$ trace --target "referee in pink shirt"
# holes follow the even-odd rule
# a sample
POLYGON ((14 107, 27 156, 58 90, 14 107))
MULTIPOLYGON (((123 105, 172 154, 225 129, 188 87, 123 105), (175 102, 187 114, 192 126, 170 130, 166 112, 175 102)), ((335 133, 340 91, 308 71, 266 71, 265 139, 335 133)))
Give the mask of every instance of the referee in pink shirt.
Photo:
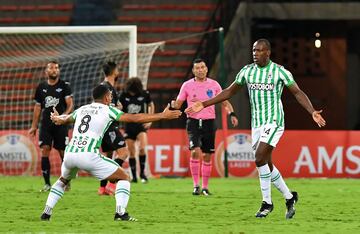
MULTIPOLYGON (((215 135, 216 129, 215 120, 216 116, 215 111, 215 105, 207 107, 197 113, 192 113, 187 116, 186 128, 187 130, 189 142, 189 148, 191 151, 190 168, 193 180, 194 189, 192 195, 198 195, 202 194, 206 196, 211 195, 208 188, 208 183, 212 168, 211 155, 215 150, 215 135), (199 182, 200 178, 200 162, 201 156, 203 156, 201 168, 202 182, 202 188, 201 191, 199 182)), ((195 77, 183 83, 176 101, 172 101, 171 106, 175 109, 180 109, 186 99, 188 106, 192 106, 194 102, 207 100, 219 94, 222 90, 218 82, 207 77, 208 69, 204 60, 202 59, 195 59, 193 62, 193 66, 192 71, 195 77)), ((237 126, 238 120, 229 101, 224 101, 223 103, 231 118, 232 126, 237 126)))

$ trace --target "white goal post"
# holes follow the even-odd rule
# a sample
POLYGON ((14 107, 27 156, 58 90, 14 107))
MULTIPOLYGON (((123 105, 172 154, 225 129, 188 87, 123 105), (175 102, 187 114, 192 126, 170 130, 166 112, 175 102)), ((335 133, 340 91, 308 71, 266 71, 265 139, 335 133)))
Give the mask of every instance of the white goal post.
POLYGON ((0 34, 57 34, 80 33, 101 33, 122 32, 129 33, 129 42, 128 46, 129 50, 129 62, 130 66, 129 71, 129 77, 136 77, 137 75, 137 26, 133 25, 127 26, 48 26, 26 27, 0 27, 0 34))
POLYGON ((117 62, 120 73, 117 88, 121 88, 121 84, 126 78, 138 76, 146 88, 150 63, 154 52, 163 43, 137 44, 137 26, 45 26, 43 27, 0 27, 0 131, 13 129, 24 130, 29 128, 32 120, 33 102, 34 92, 37 85, 45 79, 44 70, 47 63, 53 60, 58 61, 60 65, 60 78, 70 82, 74 96, 75 108, 88 103, 91 98, 91 91, 95 84, 100 82, 104 77, 101 66, 107 61, 117 62))

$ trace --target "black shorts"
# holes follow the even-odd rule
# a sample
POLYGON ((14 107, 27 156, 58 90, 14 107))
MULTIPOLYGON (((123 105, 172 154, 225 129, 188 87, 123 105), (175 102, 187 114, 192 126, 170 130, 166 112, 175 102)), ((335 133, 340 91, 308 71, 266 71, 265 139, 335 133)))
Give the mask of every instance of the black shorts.
POLYGON ((52 124, 47 124, 45 123, 41 125, 39 132, 39 143, 40 147, 44 145, 49 145, 47 146, 53 147, 58 150, 65 150, 66 145, 68 141, 68 127, 66 126, 60 126, 52 124))
POLYGON ((101 146, 103 152, 109 152, 114 151, 120 148, 126 147, 126 144, 124 138, 121 133, 119 129, 119 127, 117 123, 113 122, 109 127, 105 133, 103 137, 101 146))
POLYGON ((189 149, 191 150, 197 147, 200 147, 203 152, 206 153, 214 153, 215 151, 215 139, 216 127, 214 119, 206 120, 188 118, 186 124, 186 129, 188 134, 189 142, 189 149))
POLYGON ((147 129, 142 125, 144 124, 135 124, 129 123, 131 124, 126 124, 125 129, 125 133, 124 135, 125 139, 129 139, 136 140, 138 135, 142 132, 145 132, 146 134, 147 129))

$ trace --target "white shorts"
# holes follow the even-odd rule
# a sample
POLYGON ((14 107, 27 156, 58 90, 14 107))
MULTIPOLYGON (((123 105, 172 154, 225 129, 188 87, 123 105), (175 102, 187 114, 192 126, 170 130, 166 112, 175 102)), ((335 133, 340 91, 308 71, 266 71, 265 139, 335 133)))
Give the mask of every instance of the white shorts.
POLYGON ((276 147, 276 146, 284 132, 284 127, 277 126, 276 124, 266 124, 255 129, 254 127, 252 130, 252 146, 254 150, 256 150, 259 144, 259 142, 263 142, 270 145, 274 147, 276 147))
POLYGON ((76 174, 79 169, 86 171, 98 179, 101 180, 108 178, 111 175, 119 168, 119 165, 114 161, 100 154, 87 152, 75 153, 66 152, 64 158, 61 169, 61 176, 66 179, 72 179, 76 177, 76 174))

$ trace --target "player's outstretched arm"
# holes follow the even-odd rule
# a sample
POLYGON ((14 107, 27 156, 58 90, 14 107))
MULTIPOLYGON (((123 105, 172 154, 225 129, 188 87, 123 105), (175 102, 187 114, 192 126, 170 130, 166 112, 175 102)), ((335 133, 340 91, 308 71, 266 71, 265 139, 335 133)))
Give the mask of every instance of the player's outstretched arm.
POLYGON ((201 102, 196 102, 191 106, 189 107, 184 111, 188 114, 195 113, 200 111, 204 108, 224 101, 229 99, 230 98, 234 95, 235 95, 238 90, 242 87, 235 82, 233 82, 229 87, 225 89, 217 95, 214 97, 205 101, 201 102))
POLYGON ((321 115, 322 110, 317 111, 317 110, 314 109, 312 104, 307 95, 300 89, 296 83, 293 83, 289 88, 289 89, 295 97, 300 104, 311 114, 313 119, 317 124, 320 128, 325 126, 326 125, 326 121, 325 120, 321 115))
POLYGON ((59 114, 55 108, 54 106, 53 111, 50 115, 50 119, 53 120, 51 121, 57 125, 62 125, 72 123, 74 122, 74 120, 70 114, 68 115, 59 115, 59 114))
POLYGON ((153 122, 161 120, 166 120, 179 118, 181 116, 182 112, 178 110, 169 110, 170 105, 168 104, 164 111, 160 113, 149 114, 143 113, 135 114, 131 114, 125 113, 121 115, 118 121, 125 122, 131 122, 142 123, 153 122))

